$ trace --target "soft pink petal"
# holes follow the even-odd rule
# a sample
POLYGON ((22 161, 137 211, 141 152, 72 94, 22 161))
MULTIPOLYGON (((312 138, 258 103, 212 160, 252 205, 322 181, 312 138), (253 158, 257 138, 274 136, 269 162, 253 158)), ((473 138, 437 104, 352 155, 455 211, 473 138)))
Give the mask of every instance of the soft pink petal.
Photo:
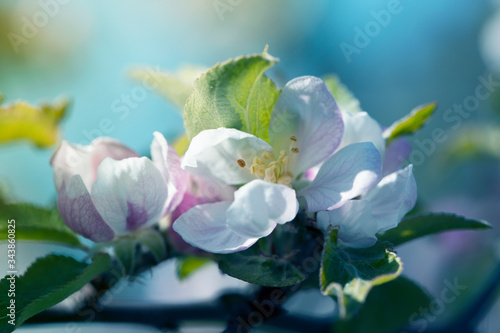
POLYGON ((259 238, 249 238, 240 236, 227 226, 226 221, 226 213, 232 202, 218 202, 199 205, 191 209, 179 217, 173 224, 173 229, 182 236, 183 239, 188 243, 203 250, 214 253, 230 253, 245 250, 256 242, 259 238))
POLYGON ((322 80, 311 76, 305 76, 294 79, 287 83, 276 103, 270 120, 269 133, 270 142, 276 153, 285 150, 292 156, 290 169, 297 175, 327 159, 339 146, 343 133, 343 125, 341 113, 332 95, 322 80), (291 153, 291 144, 297 149, 298 153, 291 153), (290 139, 296 138, 296 142, 290 139))
POLYGON ((340 207, 348 200, 356 197, 364 193, 378 183, 381 172, 381 161, 380 154, 372 143, 366 142, 364 143, 358 143, 347 146, 334 154, 322 165, 314 181, 307 187, 299 192, 299 196, 304 197, 307 203, 308 211, 314 212, 334 209, 340 207))
POLYGON ((92 201, 89 193, 83 182, 82 178, 78 175, 73 175, 68 182, 63 182, 60 189, 57 204, 61 216, 65 223, 74 231, 79 234, 96 242, 111 241, 114 237, 114 232, 104 221, 96 209, 92 201))

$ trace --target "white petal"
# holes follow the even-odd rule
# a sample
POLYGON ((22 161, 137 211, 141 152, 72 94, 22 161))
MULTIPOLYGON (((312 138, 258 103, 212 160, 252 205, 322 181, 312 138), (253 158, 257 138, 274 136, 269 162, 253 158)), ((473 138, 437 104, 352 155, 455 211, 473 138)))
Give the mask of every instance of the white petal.
POLYGON ((189 210, 178 218, 173 225, 173 229, 188 243, 203 250, 214 253, 230 253, 245 250, 256 242, 259 238, 251 238, 243 237, 237 234, 230 228, 226 225, 226 213, 232 202, 219 202, 199 205, 189 210))
POLYGON ((412 171, 413 166, 410 165, 406 168, 393 173, 385 177, 372 189, 362 198, 370 201, 372 205, 372 215, 377 220, 379 232, 387 230, 396 227, 404 216, 415 206, 417 195, 417 189, 415 180, 412 171))
POLYGON ((50 163, 54 170, 55 187, 59 190, 63 182, 68 183, 69 179, 74 175, 80 175, 87 189, 90 190, 92 184, 95 180, 97 173, 97 169, 99 165, 105 158, 109 157, 118 160, 130 157, 138 157, 137 153, 125 146, 117 140, 106 137, 94 139, 90 145, 86 145, 72 144, 64 140, 53 155, 51 159, 50 163))
POLYGON ((182 167, 190 173, 197 176, 210 178, 213 177, 227 184, 243 184, 256 178, 250 171, 254 156, 259 156, 265 151, 274 152, 269 144, 253 135, 234 129, 221 128, 207 130, 201 132, 193 138, 182 162, 182 167), (239 163, 238 160, 245 165, 243 168, 239 163))
POLYGON ((65 223, 74 231, 79 234, 96 242, 111 241, 114 237, 114 233, 108 225, 104 221, 96 209, 89 193, 83 182, 82 178, 78 175, 73 175, 68 182, 63 182, 60 189, 57 202, 58 209, 61 216, 65 223))
POLYGON ((318 225, 325 230, 327 226, 339 226, 338 239, 344 244, 350 247, 359 248, 370 247, 376 243, 377 223, 371 216, 371 206, 369 201, 363 200, 349 200, 341 207, 327 212, 323 211, 317 214, 318 225))
POLYGON ((379 153, 372 143, 367 142, 363 143, 358 143, 347 146, 334 154, 322 165, 312 184, 298 194, 306 199, 309 212, 334 209, 340 207, 348 200, 356 197, 362 194, 374 186, 378 182, 381 172, 381 158, 379 153))
POLYGON ((227 214, 227 224, 235 232, 244 237, 264 237, 268 235, 273 231, 277 224, 283 224, 294 219, 298 210, 298 204, 295 191, 287 186, 270 183, 260 180, 255 180, 239 188, 235 193, 235 197, 234 201, 229 208, 227 214))
POLYGON ((341 113, 333 97, 323 81, 318 78, 310 76, 295 78, 287 83, 276 103, 270 120, 269 133, 271 145, 277 153, 282 150, 289 151, 291 142, 290 137, 295 137, 294 147, 298 148, 298 153, 293 154, 290 169, 297 175, 327 159, 336 149, 340 143, 343 131, 343 125, 341 113))
POLYGON ((372 142, 378 150, 382 156, 384 156, 385 150, 385 141, 383 137, 383 132, 381 126, 365 112, 361 112, 354 114, 348 112, 342 111, 342 115, 344 123, 344 131, 341 143, 338 149, 340 149, 350 144, 364 142, 372 142))
POLYGON ((163 215, 171 213, 180 203, 188 185, 188 175, 181 167, 181 161, 176 151, 169 145, 163 135, 158 132, 154 132, 154 139, 151 145, 151 156, 154 164, 162 174, 168 187, 168 197, 164 209, 163 215))
POLYGON ((142 157, 140 158, 130 158, 118 161, 108 158, 103 161, 99 167, 97 178, 92 187, 91 196, 98 211, 105 221, 119 236, 140 228, 153 225, 161 219, 164 205, 168 194, 167 186, 160 172, 148 158, 142 157))

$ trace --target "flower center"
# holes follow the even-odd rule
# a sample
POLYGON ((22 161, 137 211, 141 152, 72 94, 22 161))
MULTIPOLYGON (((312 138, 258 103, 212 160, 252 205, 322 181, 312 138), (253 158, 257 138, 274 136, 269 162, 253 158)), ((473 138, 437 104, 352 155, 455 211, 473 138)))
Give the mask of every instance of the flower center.
MULTIPOLYGON (((288 169, 293 154, 298 154, 300 149, 296 147, 297 138, 293 135, 290 139, 291 143, 288 151, 281 150, 277 159, 275 159, 273 154, 267 151, 263 152, 259 158, 259 156, 255 156, 250 167, 251 173, 256 175, 260 179, 262 179, 267 182, 285 185, 291 187, 294 176, 288 169)), ((240 167, 245 167, 246 163, 242 160, 237 161, 240 167)))

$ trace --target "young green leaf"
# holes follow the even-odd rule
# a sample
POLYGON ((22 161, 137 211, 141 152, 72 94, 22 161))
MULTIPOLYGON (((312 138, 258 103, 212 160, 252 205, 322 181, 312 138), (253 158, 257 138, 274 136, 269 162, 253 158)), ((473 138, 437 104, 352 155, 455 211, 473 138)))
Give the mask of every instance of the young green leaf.
POLYGON ((362 111, 360 105, 359 100, 355 98, 351 91, 344 85, 336 75, 328 75, 322 78, 324 82, 332 94, 341 110, 352 113, 357 113, 362 111))
POLYGON ((124 237, 114 242, 114 250, 117 257, 123 269, 124 274, 129 275, 133 275, 136 269, 136 261, 138 252, 137 249, 137 241, 134 239, 128 237, 124 237))
POLYGON ((321 290, 325 295, 329 295, 337 299, 339 310, 340 318, 348 318, 355 314, 365 301, 368 294, 373 286, 382 284, 392 280, 399 276, 402 270, 402 263, 399 257, 394 253, 387 249, 388 245, 382 242, 378 242, 373 246, 369 248, 359 249, 347 248, 337 244, 337 236, 338 230, 333 230, 326 239, 321 268, 320 273, 320 278, 321 290))
POLYGON ((110 256, 102 253, 95 256, 90 264, 78 261, 69 257, 58 255, 50 255, 38 260, 30 266, 24 275, 15 279, 15 296, 10 297, 8 294, 11 287, 11 282, 7 276, 0 281, 0 307, 5 310, 11 303, 11 299, 15 299, 15 326, 8 323, 11 319, 8 315, 7 311, 3 311, 0 315, 0 332, 11 332, 29 318, 46 309, 57 304, 75 292, 79 290, 86 284, 100 274, 108 270, 111 264, 110 256))
POLYGON ((333 331, 339 333, 366 333, 364 332, 376 333, 399 332, 409 325, 411 318, 419 316, 419 309, 425 309, 430 306, 432 299, 422 288, 413 282, 403 277, 398 278, 386 284, 374 287, 368 296, 364 305, 360 310, 358 315, 348 320, 343 320, 336 323, 333 328, 333 331))
MULTIPOLYGON (((7 204, 0 201, 0 218, 3 220, 15 219, 16 240, 28 240, 58 243, 67 246, 81 248, 83 247, 80 242, 77 235, 65 225, 56 209, 52 210, 48 210, 26 204, 7 204)), ((0 224, 0 240, 6 240, 8 235, 7 226, 7 222, 0 224)))
POLYGON ((265 53, 240 57, 216 65, 203 74, 194 82, 194 90, 187 102, 184 111, 184 121, 187 134, 190 139, 203 130, 222 127, 238 129, 255 135, 264 140, 268 140, 268 130, 270 118, 272 111, 280 92, 275 85, 264 73, 276 63, 277 59, 265 53))
POLYGON ((265 257, 260 253, 258 243, 245 251, 229 254, 219 256, 219 269, 226 274, 241 280, 262 286, 275 287, 281 287, 293 285, 304 281, 306 277, 297 267, 287 260, 273 257, 265 257))
POLYGON ((414 133, 422 127, 429 119, 437 107, 437 103, 430 103, 416 108, 408 115, 401 119, 393 123, 390 127, 385 130, 383 134, 386 140, 388 146, 392 141, 401 136, 410 134, 414 133))
POLYGON ((136 237, 137 241, 149 251, 152 253, 155 259, 158 263, 166 259, 167 257, 167 249, 164 238, 158 230, 153 229, 149 228, 144 229, 139 231, 136 237))
POLYGON ((157 68, 141 68, 133 69, 130 73, 131 78, 141 83, 147 88, 155 90, 168 100, 174 104, 181 113, 188 98, 191 94, 193 90, 193 83, 201 74, 207 70, 204 66, 196 65, 187 65, 182 67, 174 73, 170 73, 161 71, 157 68))
POLYGON ((59 134, 58 124, 64 115, 68 106, 68 101, 64 101, 53 105, 44 105, 37 107, 21 101, 19 101, 7 106, 0 106, 0 144, 3 143, 18 140, 28 140, 40 147, 48 147, 53 145, 57 142, 59 134))
POLYGON ((424 213, 405 217, 397 227, 386 231, 383 233, 377 235, 379 240, 389 242, 396 246, 418 238, 446 231, 471 229, 472 230, 490 229, 491 227, 487 222, 470 219, 453 214, 441 213, 424 213))
POLYGON ((189 256, 181 257, 177 258, 176 265, 176 269, 177 277, 181 280, 185 279, 197 270, 204 266, 212 261, 209 259, 199 257, 189 256))

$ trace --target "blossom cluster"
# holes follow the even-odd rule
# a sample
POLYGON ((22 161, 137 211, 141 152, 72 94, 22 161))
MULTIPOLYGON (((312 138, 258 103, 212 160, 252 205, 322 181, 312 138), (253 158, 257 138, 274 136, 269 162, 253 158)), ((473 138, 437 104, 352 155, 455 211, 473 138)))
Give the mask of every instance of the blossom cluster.
POLYGON ((310 216, 314 226, 326 232, 334 228, 338 229, 338 239, 345 245, 356 248, 373 246, 377 233, 396 227, 404 215, 414 207, 416 200, 416 185, 411 165, 403 167, 399 157, 409 150, 404 141, 397 140, 387 145, 380 125, 365 112, 351 112, 340 108, 324 82, 316 77, 306 76, 293 79, 284 86, 271 114, 266 140, 238 129, 221 127, 203 130, 193 137, 185 154, 180 157, 160 133, 156 132, 151 147, 151 158, 143 157, 119 142, 108 138, 99 138, 87 146, 73 144, 63 141, 51 160, 58 196, 57 205, 63 220, 72 230, 96 242, 105 242, 155 225, 162 219, 169 220, 175 233, 192 246, 211 253, 231 253, 247 249, 261 238, 270 235, 279 224, 292 223, 300 210, 310 216))

